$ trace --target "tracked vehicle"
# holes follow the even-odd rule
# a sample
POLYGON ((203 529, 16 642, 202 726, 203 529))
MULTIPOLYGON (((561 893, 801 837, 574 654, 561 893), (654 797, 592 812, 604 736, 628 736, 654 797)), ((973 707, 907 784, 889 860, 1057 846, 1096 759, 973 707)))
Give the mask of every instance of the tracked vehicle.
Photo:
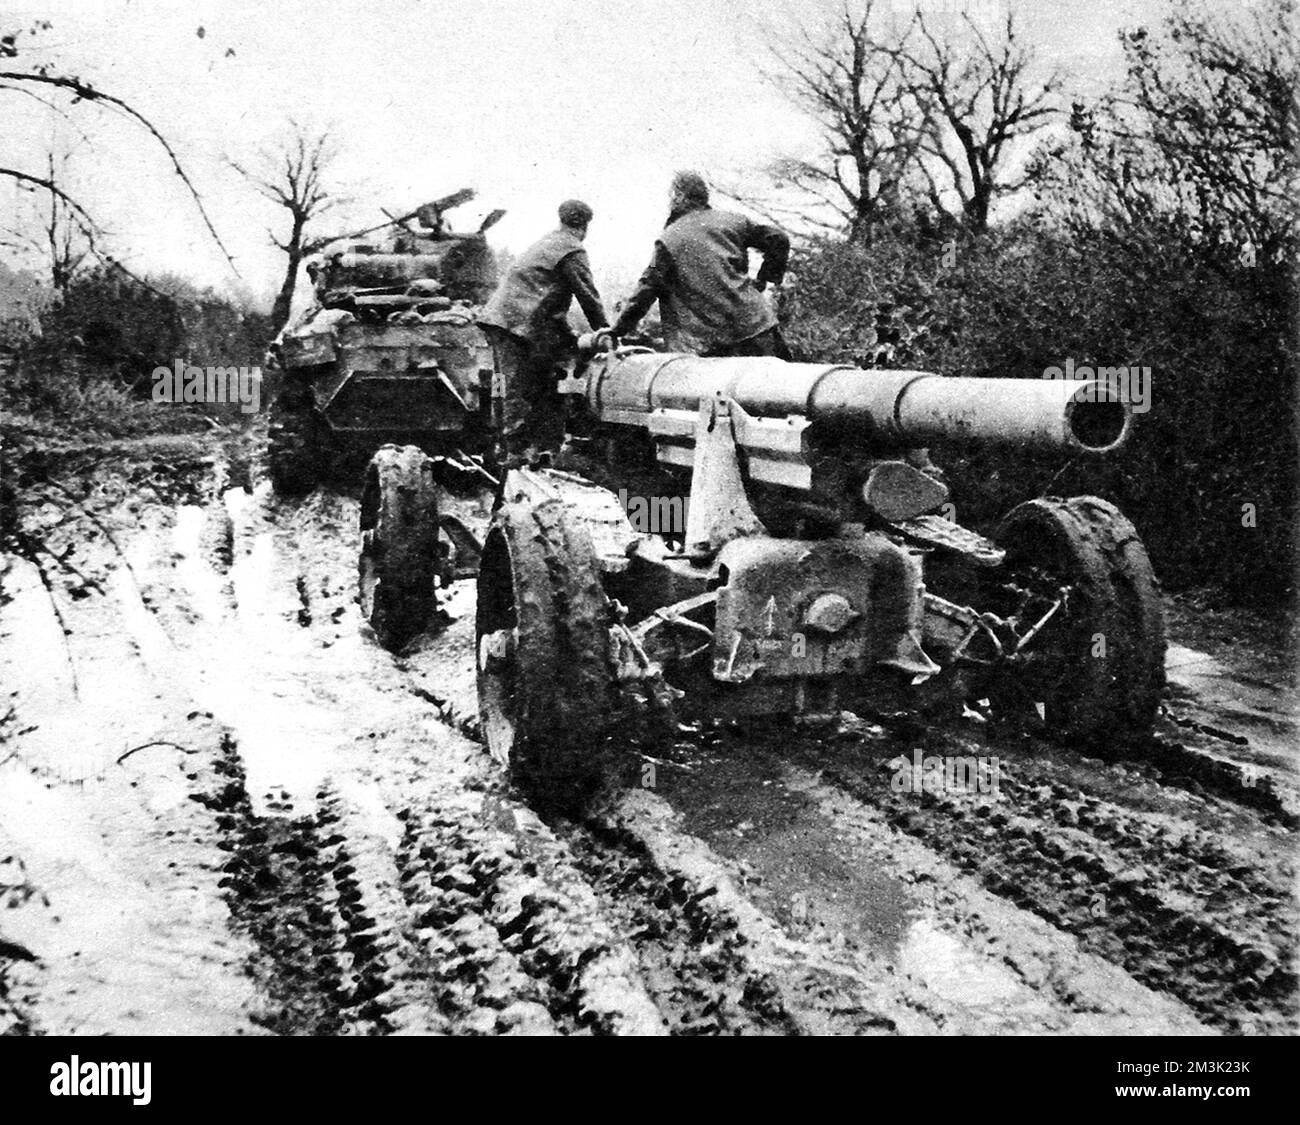
MULTIPOLYGON (((1151 729, 1163 685, 1163 627, 1157 581, 1135 528, 1113 505, 1097 497, 1040 498, 1013 508, 989 538, 951 522, 948 487, 922 447, 948 438, 1105 455, 1125 442, 1132 422, 1129 406, 1104 383, 951 378, 926 373, 790 363, 768 358, 710 359, 623 349, 587 355, 563 388, 572 398, 570 455, 560 469, 514 469, 504 481, 478 570, 476 657, 481 722, 488 746, 522 782, 564 799, 579 799, 600 776, 605 732, 671 736, 679 719, 780 714, 837 717, 842 710, 974 703, 1002 715, 1034 715, 1062 737, 1091 742, 1142 737, 1151 729)), ((430 610, 438 547, 429 541, 430 512, 413 500, 430 489, 392 488, 406 512, 390 519, 382 550, 393 562, 385 581, 418 591, 392 642, 421 627, 430 610)), ((373 466, 380 494, 401 475, 382 461, 373 466)), ((388 451, 410 482, 417 451, 388 451)))
POLYGON ((413 445, 432 455, 464 463, 487 448, 492 357, 474 317, 496 281, 495 260, 484 233, 504 212, 496 211, 472 234, 450 234, 443 221, 444 212, 474 197, 468 188, 426 206, 371 235, 332 242, 308 263, 317 301, 307 314, 281 333, 270 349, 267 368, 278 373, 279 389, 271 409, 267 466, 275 490, 289 495, 306 492, 341 463, 360 463, 387 441, 413 445))

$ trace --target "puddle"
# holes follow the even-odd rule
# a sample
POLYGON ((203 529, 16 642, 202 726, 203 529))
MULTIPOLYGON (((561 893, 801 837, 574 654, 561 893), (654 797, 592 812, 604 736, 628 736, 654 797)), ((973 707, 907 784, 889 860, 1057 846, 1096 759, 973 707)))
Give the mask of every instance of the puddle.
POLYGON ((999 1010, 1025 1002, 1026 988, 1015 972, 942 929, 936 918, 933 895, 914 882, 903 880, 891 854, 870 828, 833 815, 822 804, 818 779, 758 752, 739 747, 733 754, 701 751, 698 759, 682 763, 692 769, 662 769, 660 793, 682 817, 681 829, 704 839, 716 853, 742 864, 755 877, 744 892, 796 939, 812 938, 855 947, 882 957, 947 1001, 968 1008, 999 1010))
POLYGON ((919 918, 911 923, 897 950, 897 964, 902 971, 921 981, 943 999, 966 1006, 989 1006, 1017 998, 1023 990, 1021 982, 1009 969, 975 953, 958 939, 937 929, 929 919, 919 918))
POLYGON ((50 713, 76 704, 80 683, 76 668, 66 645, 62 627, 52 608, 35 566, 25 559, 11 557, 3 580, 6 594, 10 599, 4 611, 5 633, 22 639, 23 659, 21 671, 25 680, 23 698, 29 701, 33 713, 50 713))
POLYGON ((1211 716, 1214 724, 1250 740, 1255 752, 1271 756, 1282 762, 1294 762, 1296 744, 1300 739, 1300 715, 1294 695, 1285 689, 1251 677, 1229 667, 1209 654, 1171 643, 1167 649, 1166 674, 1171 684, 1194 697, 1196 706, 1211 716))
MULTIPOLYGON (((115 575, 115 589, 134 638, 154 670, 166 668, 169 680, 180 680, 190 697, 235 732, 246 771, 246 784, 255 810, 261 815, 311 807, 320 786, 337 761, 337 750, 350 743, 362 715, 368 658, 354 628, 342 630, 354 639, 325 650, 299 622, 298 564, 275 531, 258 529, 262 497, 237 488, 223 493, 221 514, 231 519, 235 547, 226 574, 216 567, 206 551, 213 515, 202 506, 184 505, 176 508, 171 544, 178 593, 187 611, 200 619, 202 643, 191 649, 174 645, 123 573, 115 575)), ((142 574, 151 559, 151 545, 146 537, 134 542, 132 564, 142 574)))
POLYGON ((1169 644, 1166 657, 1166 675, 1171 682, 1193 692, 1210 704, 1221 703, 1264 715, 1294 720, 1296 716, 1296 703, 1283 688, 1243 675, 1208 654, 1176 644, 1169 644))
POLYGON ((10 601, 5 608, 5 633, 22 641, 3 667, 3 676, 14 703, 15 754, 33 768, 65 783, 99 779, 121 753, 150 739, 158 719, 149 702, 153 693, 132 653, 129 640, 121 636, 114 620, 86 608, 80 612, 76 631, 65 635, 35 568, 25 560, 14 559, 5 581, 10 601))
POLYGON ((811 798, 785 787, 781 765, 758 759, 713 758, 690 762, 691 772, 670 768, 659 771, 660 793, 682 816, 682 829, 705 840, 719 854, 740 863, 755 877, 745 891, 793 936, 807 936, 811 930, 834 942, 847 941, 891 958, 904 938, 917 906, 911 890, 878 855, 872 855, 824 816, 811 798))

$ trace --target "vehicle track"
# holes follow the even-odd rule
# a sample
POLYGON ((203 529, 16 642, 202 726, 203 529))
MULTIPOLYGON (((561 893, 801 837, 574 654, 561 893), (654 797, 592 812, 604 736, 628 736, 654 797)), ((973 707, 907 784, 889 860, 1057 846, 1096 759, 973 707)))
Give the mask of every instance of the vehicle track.
POLYGON ((935 997, 901 996, 878 965, 869 965, 846 950, 792 938, 743 895, 734 869, 699 841, 680 832, 670 805, 643 790, 617 795, 609 805, 566 832, 580 866, 623 929, 630 934, 648 984, 661 1010, 673 1014, 673 1034, 879 1034, 935 1032, 955 1013, 935 997))
MULTIPOLYGON (((1294 833, 1210 795, 1163 792, 1139 770, 1115 763, 1069 761, 1070 753, 1035 745, 1028 754, 997 744, 975 746, 949 731, 928 733, 920 746, 924 755, 1002 754, 999 792, 991 798, 947 793, 899 793, 892 784, 897 752, 853 741, 797 740, 791 756, 856 798, 884 811, 891 825, 927 844, 1002 897, 1041 916, 1152 987, 1178 996, 1209 1022, 1225 1030, 1245 1033, 1294 1031, 1296 1021, 1294 833)), ((913 739, 903 756, 910 759, 913 739)))
MULTIPOLYGON (((889 824, 935 848, 995 894, 1080 938, 1083 947, 1126 969, 1150 987, 1180 998, 1213 1024, 1234 1032, 1293 1027, 1295 986, 1285 936, 1291 926, 1285 863, 1260 868, 1259 833, 1276 854, 1292 824, 1275 790, 1233 761, 1168 741, 1121 764, 1101 762, 1000 731, 990 747, 1016 761, 997 806, 980 815, 959 800, 899 799, 856 761, 861 745, 798 738, 790 760, 814 765, 851 797, 883 810, 889 824), (1215 843, 1227 824, 1257 838, 1245 849, 1215 843)), ((874 996, 847 1002, 843 979, 819 985, 828 1002, 803 1002, 788 957, 774 969, 754 966, 755 928, 779 946, 791 936, 753 905, 744 926, 728 911, 721 923, 705 906, 712 896, 669 866, 619 820, 594 819, 580 825, 553 824, 612 927, 632 944, 641 980, 674 1033, 925 1030, 963 1025, 959 1011, 909 982, 908 998, 874 996)), ((509 834, 488 846, 473 818, 434 818, 403 809, 402 891, 413 908, 430 895, 436 915, 459 918, 465 935, 420 934, 427 965, 452 964, 469 977, 439 993, 439 1006, 489 1027, 490 997, 525 998, 490 1030, 546 1026, 566 1034, 581 1029, 566 985, 547 980, 491 925, 492 890, 510 869, 509 834), (407 872, 420 856, 446 886, 407 872), (484 860, 445 861, 466 852, 499 856, 491 871, 484 860), (436 855, 409 837, 414 830, 440 840, 436 855)), ((435 704, 437 716, 463 734, 474 735, 472 676, 448 668, 447 652, 468 666, 470 610, 462 584, 448 601, 459 620, 393 664, 409 690, 435 704)), ((330 531, 350 516, 350 500, 314 500, 286 515, 306 577, 297 578, 299 624, 309 628, 316 589, 327 593, 351 560, 346 539, 330 531)), ((970 754, 971 746, 958 734, 927 735, 926 752, 970 754)), ((323 616, 338 622, 338 605, 323 616)), ((743 738, 735 753, 750 751, 743 738)))
MULTIPOLYGON (((321 491, 293 505, 276 501, 237 455, 191 452, 161 467, 152 452, 108 466, 81 454, 25 462, 24 530, 40 540, 72 642, 95 646, 116 627, 144 659, 134 692, 189 696, 191 720, 222 732, 215 749, 185 760, 191 807, 202 810, 194 836, 219 854, 220 889, 257 995, 246 1012, 256 1028, 284 1034, 716 1034, 1198 1031, 1203 1021, 1232 1032, 1295 1030, 1293 818, 1287 789, 1251 772, 1253 758, 1188 702, 1150 755, 1107 763, 1003 731, 968 734, 968 723, 924 733, 915 723, 857 724, 842 738, 804 732, 704 728, 660 759, 635 758, 628 785, 579 821, 539 818, 476 743, 471 582, 444 591, 444 622, 397 658, 372 643, 354 605, 356 500, 321 491), (889 761, 918 747, 928 754, 998 753, 1007 763, 999 792, 987 801, 894 793, 889 761), (659 784, 644 789, 647 763, 659 769, 659 784)), ((0 985, 29 971, 0 947, 0 985)), ((22 1031, 31 1014, 0 998, 0 1017, 22 1031)), ((157 835, 125 833, 124 849, 157 847, 157 835)), ((146 799, 162 773, 140 773, 146 799)), ((55 781, 76 763, 51 764, 55 781)))
POLYGON ((403 892, 426 932, 451 1008, 464 1011, 471 1024, 485 1031, 548 1029, 564 1033, 659 1034, 664 1023, 638 978, 633 955, 608 922, 589 888, 575 869, 569 852, 529 810, 498 799, 458 798, 449 794, 433 808, 406 813, 400 861, 404 873, 403 892))

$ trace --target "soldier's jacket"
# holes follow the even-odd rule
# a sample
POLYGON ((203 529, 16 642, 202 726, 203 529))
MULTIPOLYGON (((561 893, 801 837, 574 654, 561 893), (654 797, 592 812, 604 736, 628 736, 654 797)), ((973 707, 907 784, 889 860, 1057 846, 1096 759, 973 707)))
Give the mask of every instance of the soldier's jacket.
POLYGON ((554 350, 573 338, 565 319, 575 296, 593 330, 604 327, 608 322, 591 274, 590 264, 581 239, 562 227, 547 234, 526 250, 511 266, 479 316, 480 324, 499 328, 527 341, 539 349, 554 350))
POLYGON ((615 335, 625 335, 641 318, 657 298, 668 350, 701 354, 751 338, 777 325, 776 316, 748 274, 748 248, 760 250, 764 260, 756 281, 779 284, 784 275, 789 253, 789 239, 780 229, 751 221, 740 214, 699 206, 673 216, 656 242, 654 256, 613 330, 615 335))

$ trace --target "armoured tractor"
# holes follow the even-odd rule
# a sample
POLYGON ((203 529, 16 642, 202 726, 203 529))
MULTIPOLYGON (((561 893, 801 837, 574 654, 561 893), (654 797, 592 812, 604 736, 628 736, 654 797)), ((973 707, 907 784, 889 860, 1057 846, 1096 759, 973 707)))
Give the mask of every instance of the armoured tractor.
POLYGON ((474 316, 496 283, 495 260, 484 233, 504 212, 494 211, 474 233, 454 234, 445 227, 444 212, 473 198, 473 191, 466 189, 422 207, 369 235, 333 241, 307 263, 315 294, 314 306, 281 333, 270 349, 267 368, 279 374, 279 389, 271 407, 268 452, 269 475, 277 492, 305 493, 342 461, 361 463, 386 441, 411 444, 434 456, 463 462, 486 449, 489 433, 491 356, 474 316))

